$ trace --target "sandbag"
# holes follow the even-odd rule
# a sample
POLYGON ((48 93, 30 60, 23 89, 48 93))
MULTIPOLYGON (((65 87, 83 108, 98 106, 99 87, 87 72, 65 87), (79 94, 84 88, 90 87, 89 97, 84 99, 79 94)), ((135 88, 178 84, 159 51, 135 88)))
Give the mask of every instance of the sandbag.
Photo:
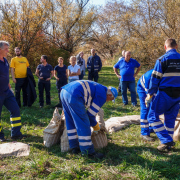
POLYGON ((60 142, 61 152, 65 152, 70 151, 70 148, 68 138, 66 125, 65 116, 63 117, 64 119, 64 128, 63 133, 60 139, 62 140, 60 142))
POLYGON ((0 157, 17 156, 15 157, 28 156, 30 152, 30 148, 28 144, 23 143, 19 142, 9 142, 11 143, 6 143, 0 144, 0 157))
POLYGON ((173 139, 175 141, 180 141, 180 113, 179 113, 176 119, 175 124, 174 130, 173 139))
POLYGON ((106 121, 105 122, 105 126, 108 132, 110 132, 110 133, 118 131, 127 126, 131 124, 135 124, 140 125, 140 116, 138 115, 133 115, 131 116, 115 117, 113 117, 111 118, 106 121))
MULTIPOLYGON (((45 146, 47 147, 51 147, 51 146, 56 144, 59 143, 60 139, 61 134, 62 136, 63 130, 64 128, 61 126, 63 114, 61 115, 60 115, 58 110, 56 107, 53 114, 53 117, 50 122, 48 126, 47 126, 43 132, 44 136, 43 134, 43 141, 45 146)), ((62 125, 64 126, 63 123, 62 125)))

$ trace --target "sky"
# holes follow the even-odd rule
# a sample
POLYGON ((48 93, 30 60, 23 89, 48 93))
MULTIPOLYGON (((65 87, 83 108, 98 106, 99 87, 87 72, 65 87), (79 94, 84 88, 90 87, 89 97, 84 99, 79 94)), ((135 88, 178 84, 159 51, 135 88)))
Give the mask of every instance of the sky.
POLYGON ((106 5, 104 4, 108 1, 106 0, 90 0, 90 3, 96 5, 106 5))

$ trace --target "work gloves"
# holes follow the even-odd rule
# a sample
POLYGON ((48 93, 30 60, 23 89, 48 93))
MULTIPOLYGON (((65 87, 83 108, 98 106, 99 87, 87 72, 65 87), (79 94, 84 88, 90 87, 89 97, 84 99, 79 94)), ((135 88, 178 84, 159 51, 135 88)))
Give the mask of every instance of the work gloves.
POLYGON ((150 103, 151 103, 153 95, 147 94, 146 98, 145 99, 145 103, 147 108, 148 108, 150 103))
POLYGON ((98 133, 99 130, 100 132, 100 126, 98 122, 95 127, 94 125, 93 128, 93 129, 96 134, 98 133))

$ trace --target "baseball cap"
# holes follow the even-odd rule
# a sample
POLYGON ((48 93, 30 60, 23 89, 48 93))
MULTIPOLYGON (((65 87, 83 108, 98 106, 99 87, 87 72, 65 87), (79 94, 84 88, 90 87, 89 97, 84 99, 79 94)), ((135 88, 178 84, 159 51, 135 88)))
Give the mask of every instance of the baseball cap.
POLYGON ((110 89, 114 97, 114 100, 111 101, 115 103, 115 99, 117 98, 118 94, 117 90, 116 89, 116 88, 109 86, 108 90, 109 89, 110 89))

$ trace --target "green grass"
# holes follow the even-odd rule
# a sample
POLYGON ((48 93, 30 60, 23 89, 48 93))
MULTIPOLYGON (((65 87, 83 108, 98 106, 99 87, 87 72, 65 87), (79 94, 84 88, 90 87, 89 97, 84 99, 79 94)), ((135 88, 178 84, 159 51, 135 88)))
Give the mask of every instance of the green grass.
MULTIPOLYGON (((102 160, 92 160, 80 155, 73 155, 70 153, 61 153, 60 144, 49 148, 44 147, 43 142, 43 130, 48 124, 52 117, 53 111, 53 106, 58 103, 58 96, 55 84, 55 80, 52 80, 51 93, 52 106, 45 106, 41 110, 39 107, 38 98, 31 108, 23 107, 21 109, 21 114, 23 127, 22 128, 22 132, 28 135, 28 138, 21 141, 29 144, 31 151, 29 157, 20 157, 18 158, 14 157, 0 158, 0 179, 50 179, 96 179, 129 179, 152 180, 159 179, 163 180, 168 179, 180 179, 180 143, 177 142, 174 150, 166 154, 159 153, 156 149, 159 143, 159 141, 155 134, 151 134, 157 141, 150 143, 145 143, 140 138, 140 125, 132 125, 118 132, 108 135, 108 146, 100 151, 107 156, 102 160)), ((139 98, 137 107, 132 107, 130 104, 130 95, 128 92, 129 105, 124 107, 122 105, 122 100, 121 96, 118 96, 116 103, 109 102, 103 106, 105 114, 105 120, 111 117, 129 115, 140 114, 139 98)), ((113 72, 112 67, 103 67, 103 69, 100 73, 99 83, 108 86, 118 87, 118 80, 113 72)), ((9 113, 3 106, 2 117, 2 123, 5 136, 10 138, 10 130, 9 113)), ((141 76, 140 73, 136 80, 141 76)))

